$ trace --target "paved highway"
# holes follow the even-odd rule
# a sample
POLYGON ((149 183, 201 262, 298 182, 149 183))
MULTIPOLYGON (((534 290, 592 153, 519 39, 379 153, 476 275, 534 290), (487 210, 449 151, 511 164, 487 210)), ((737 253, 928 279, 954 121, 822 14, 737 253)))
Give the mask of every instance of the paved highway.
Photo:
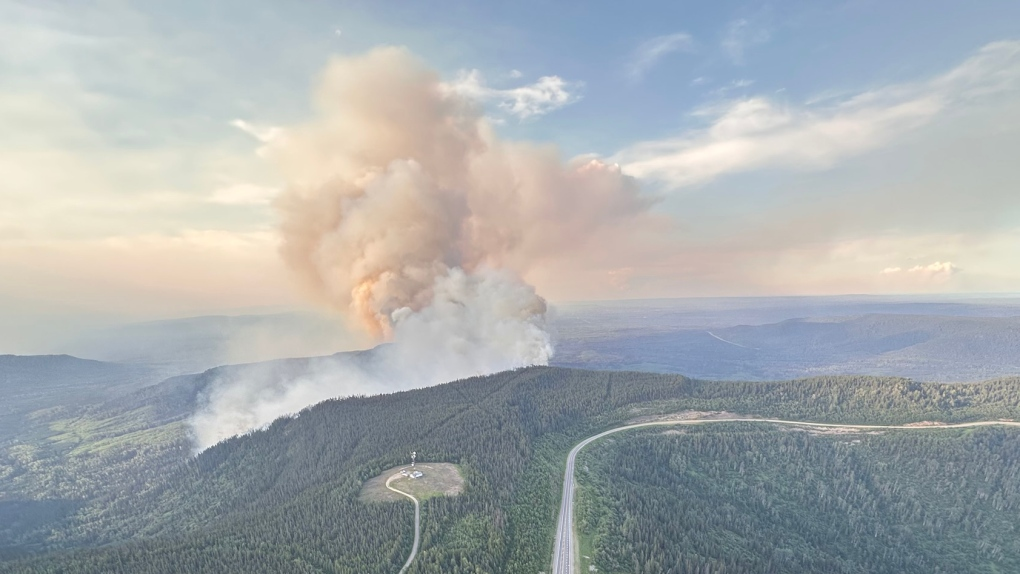
POLYGON ((414 526, 414 538, 412 550, 406 562, 399 572, 399 574, 403 574, 407 571, 414 559, 419 549, 420 539, 420 505, 418 499, 412 495, 392 487, 390 483, 394 480, 403 476, 397 473, 386 480, 386 487, 390 490, 411 499, 415 505, 414 526))
POLYGON ((658 421, 628 425, 605 431, 584 440, 575 446, 569 453, 564 476, 563 489, 556 534, 552 565, 552 574, 578 574, 576 547, 572 518, 572 507, 574 495, 574 467, 577 454, 586 446, 592 442, 611 434, 640 427, 687 425, 729 422, 752 422, 780 424, 809 427, 838 428, 859 430, 880 429, 924 430, 964 428, 984 426, 1020 426, 1020 422, 1004 421, 984 421, 954 424, 910 425, 858 425, 793 421, 774 419, 744 418, 722 418, 718 419, 698 419, 667 421, 658 421))

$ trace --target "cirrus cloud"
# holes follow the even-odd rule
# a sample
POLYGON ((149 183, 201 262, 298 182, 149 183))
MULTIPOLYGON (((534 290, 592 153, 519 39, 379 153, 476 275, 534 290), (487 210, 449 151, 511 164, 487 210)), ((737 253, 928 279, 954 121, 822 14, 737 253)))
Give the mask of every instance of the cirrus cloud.
POLYGON ((746 51, 751 46, 767 43, 772 38, 769 30, 746 19, 738 19, 728 23, 721 42, 721 47, 734 65, 743 65, 746 51))
POLYGON ((634 52, 627 70, 628 76, 633 80, 639 80, 666 55, 679 51, 692 51, 694 46, 693 38, 687 33, 680 32, 671 34, 654 37, 640 44, 634 52))
POLYGON ((928 81, 893 85, 862 92, 850 97, 821 104, 787 105, 764 96, 730 101, 698 109, 691 116, 696 120, 708 123, 705 127, 688 130, 676 136, 637 143, 618 152, 612 159, 623 166, 629 174, 676 189, 705 183, 724 175, 767 168, 806 169, 824 169, 843 159, 885 146, 899 136, 929 123, 952 108, 981 102, 983 98, 1020 88, 1020 40, 991 43, 953 69, 928 81))

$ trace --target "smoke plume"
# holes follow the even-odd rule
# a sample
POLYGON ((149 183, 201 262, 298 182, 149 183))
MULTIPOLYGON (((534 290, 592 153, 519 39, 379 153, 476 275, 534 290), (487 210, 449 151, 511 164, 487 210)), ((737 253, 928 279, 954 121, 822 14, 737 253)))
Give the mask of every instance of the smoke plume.
POLYGON ((193 424, 200 448, 330 397, 431 385, 457 378, 548 362, 553 350, 546 324, 547 303, 520 278, 542 260, 584 252, 592 238, 624 231, 646 213, 650 201, 641 195, 634 180, 620 173, 620 168, 588 157, 564 161, 554 146, 499 140, 480 107, 402 48, 380 48, 360 57, 335 59, 327 66, 315 95, 316 118, 307 124, 276 130, 259 152, 279 165, 290 184, 275 203, 281 218, 282 256, 312 298, 342 314, 376 340, 393 342, 379 349, 370 365, 340 359, 327 370, 297 381, 233 381, 215 386, 193 424))

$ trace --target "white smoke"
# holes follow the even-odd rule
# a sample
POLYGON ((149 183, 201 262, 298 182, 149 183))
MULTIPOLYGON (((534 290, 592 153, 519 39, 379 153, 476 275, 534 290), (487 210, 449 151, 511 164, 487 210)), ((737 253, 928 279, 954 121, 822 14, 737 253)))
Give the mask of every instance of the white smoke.
POLYGON ((334 397, 373 394, 424 387, 459 379, 537 364, 547 364, 553 353, 551 338, 546 329, 544 304, 531 288, 504 271, 487 269, 471 274, 455 269, 435 282, 432 302, 417 312, 405 307, 394 312, 394 338, 392 344, 376 347, 372 356, 338 355, 313 361, 308 371, 296 376, 285 374, 278 367, 254 365, 241 367, 241 377, 216 381, 209 390, 203 408, 190 420, 197 450, 201 451, 227 438, 264 427, 280 417, 295 413, 308 406, 334 397))
POLYGON ((259 153, 276 161, 291 183, 275 203, 281 216, 282 256, 312 298, 345 315, 378 341, 390 341, 368 362, 338 359, 312 375, 279 381, 277 375, 225 381, 214 386, 192 425, 200 449, 328 398, 414 388, 475 375, 549 362, 553 350, 545 322, 546 302, 520 279, 540 260, 584 251, 594 236, 606 236, 639 223, 649 204, 632 180, 615 167, 590 158, 564 162, 554 147, 501 141, 484 119, 481 109, 403 49, 382 48, 360 57, 335 59, 327 68, 316 96, 318 119, 302 126, 276 129, 259 153))

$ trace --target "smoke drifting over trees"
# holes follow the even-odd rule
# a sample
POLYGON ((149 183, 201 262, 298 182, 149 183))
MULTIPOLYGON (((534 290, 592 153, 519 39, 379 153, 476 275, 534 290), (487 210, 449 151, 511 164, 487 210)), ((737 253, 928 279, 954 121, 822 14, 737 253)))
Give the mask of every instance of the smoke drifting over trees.
POLYGON ((241 381, 213 391, 207 409, 194 418, 200 448, 327 398, 358 392, 378 392, 441 383, 445 380, 547 362, 552 354, 551 338, 545 326, 546 302, 520 278, 546 257, 564 258, 587 249, 590 238, 622 235, 648 215, 649 200, 619 168, 589 157, 564 161, 554 146, 500 140, 486 120, 479 105, 459 93, 403 48, 380 48, 359 57, 334 59, 326 68, 315 96, 317 118, 308 124, 271 131, 261 154, 279 165, 290 184, 275 202, 281 217, 282 256, 312 297, 342 314, 378 341, 393 341, 367 371, 364 365, 338 364, 312 381, 241 381))

